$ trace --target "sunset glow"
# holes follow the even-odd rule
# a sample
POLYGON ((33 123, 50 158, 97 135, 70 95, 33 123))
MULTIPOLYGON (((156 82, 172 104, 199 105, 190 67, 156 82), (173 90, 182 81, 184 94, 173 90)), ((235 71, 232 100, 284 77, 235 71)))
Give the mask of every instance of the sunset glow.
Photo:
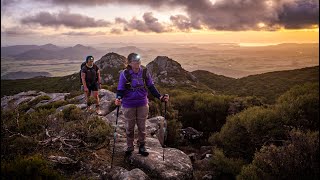
POLYGON ((36 0, 32 3, 22 0, 11 1, 7 0, 1 0, 2 9, 1 20, 1 42, 2 46, 21 44, 38 44, 53 43, 63 45, 68 45, 81 43, 88 44, 95 44, 107 42, 114 43, 118 42, 131 43, 156 43, 160 42, 177 43, 281 43, 318 43, 319 33, 319 2, 314 0, 310 1, 296 0, 279 2, 275 0, 243 1, 234 2, 223 0, 201 0, 196 3, 188 1, 152 1, 148 2, 143 0, 107 1, 102 0, 90 1, 74 1, 46 0, 42 1, 36 0))

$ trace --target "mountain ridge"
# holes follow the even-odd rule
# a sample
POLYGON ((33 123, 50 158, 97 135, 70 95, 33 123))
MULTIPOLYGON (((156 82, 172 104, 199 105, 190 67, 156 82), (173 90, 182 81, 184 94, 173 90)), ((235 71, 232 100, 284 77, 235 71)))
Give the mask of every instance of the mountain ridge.
MULTIPOLYGON (((304 68, 293 70, 280 71, 265 73, 261 75, 253 75, 238 79, 231 78, 205 71, 198 70, 196 71, 190 72, 182 68, 180 63, 165 56, 159 56, 147 65, 148 70, 153 77, 157 86, 165 88, 172 88, 191 91, 208 91, 212 93, 237 95, 242 96, 254 96, 266 98, 266 101, 272 103, 278 95, 282 93, 286 90, 295 85, 308 82, 319 82, 319 66, 304 68)), ((73 74, 61 77, 52 77, 44 78, 36 81, 32 79, 28 80, 17 80, 16 82, 12 80, 1 80, 5 84, 6 89, 1 89, 1 95, 8 95, 23 90, 23 91, 41 89, 41 90, 48 89, 47 92, 68 92, 72 90, 79 90, 79 71, 73 74), (19 86, 19 88, 14 88, 15 86, 19 86)), ((126 58, 116 53, 107 53, 96 62, 101 69, 103 83, 111 88, 115 88, 118 81, 120 71, 124 69, 126 65, 125 60, 126 58)))

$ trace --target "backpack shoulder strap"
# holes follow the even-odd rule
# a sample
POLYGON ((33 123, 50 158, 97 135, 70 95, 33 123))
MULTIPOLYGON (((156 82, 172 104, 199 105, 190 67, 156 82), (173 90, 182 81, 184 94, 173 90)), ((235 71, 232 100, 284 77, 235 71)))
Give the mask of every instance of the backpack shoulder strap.
POLYGON ((131 82, 131 76, 128 69, 125 69, 123 72, 125 77, 127 81, 127 82, 131 82))
POLYGON ((143 68, 143 74, 142 75, 145 87, 147 86, 147 68, 143 68))
POLYGON ((82 86, 82 78, 81 77, 82 69, 86 64, 86 62, 83 62, 80 67, 79 75, 80 77, 80 83, 82 86))

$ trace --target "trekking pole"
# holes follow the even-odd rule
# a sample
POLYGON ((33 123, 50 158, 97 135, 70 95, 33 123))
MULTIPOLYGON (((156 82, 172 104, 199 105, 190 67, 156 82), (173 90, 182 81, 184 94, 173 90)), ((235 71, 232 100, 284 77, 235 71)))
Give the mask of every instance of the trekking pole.
POLYGON ((164 125, 164 140, 163 145, 164 143, 163 154, 163 162, 164 160, 164 156, 165 146, 166 148, 165 143, 166 138, 167 134, 166 136, 167 130, 167 125, 165 115, 166 117, 166 112, 167 102, 165 102, 165 112, 164 116, 165 120, 164 125))
MULTIPOLYGON (((166 117, 167 107, 167 103, 168 102, 164 101, 165 102, 165 106, 164 121, 164 131, 163 146, 163 162, 164 160, 164 153, 165 149, 166 145, 165 147, 165 142, 167 135, 166 136, 167 132, 167 126, 166 117)), ((168 96, 166 93, 164 96, 168 96)))
POLYGON ((112 156, 111 165, 111 169, 113 166, 114 152, 115 148, 116 136, 116 132, 118 119, 120 106, 118 104, 117 108, 116 121, 116 125, 114 129, 114 142, 112 156))

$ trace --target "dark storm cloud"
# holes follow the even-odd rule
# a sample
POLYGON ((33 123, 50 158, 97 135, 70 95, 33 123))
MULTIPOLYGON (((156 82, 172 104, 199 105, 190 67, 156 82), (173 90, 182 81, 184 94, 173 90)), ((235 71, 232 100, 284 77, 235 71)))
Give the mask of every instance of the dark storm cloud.
POLYGON ((230 0, 226 1, 218 1, 212 6, 208 5, 204 0, 196 6, 188 6, 187 12, 192 19, 200 19, 200 21, 211 29, 224 30, 257 30, 265 28, 267 29, 278 28, 282 26, 289 28, 306 28, 319 23, 319 2, 315 0, 243 0, 230 0), (261 22, 267 26, 261 28, 256 25, 261 22))
POLYGON ((74 28, 81 28, 100 27, 105 27, 110 25, 112 23, 102 20, 96 20, 93 18, 85 16, 78 14, 73 14, 66 12, 61 12, 57 14, 53 14, 46 12, 41 12, 33 16, 29 16, 22 19, 21 22, 23 24, 40 24, 41 26, 58 27, 63 25, 64 26, 74 28))
MULTIPOLYGON (((319 4, 318 0, 218 0, 214 3, 209 0, 90 0, 92 1, 84 0, 41 0, 41 2, 48 2, 54 5, 69 6, 84 6, 91 7, 112 4, 142 5, 151 7, 156 10, 166 8, 168 9, 177 7, 184 10, 187 16, 175 15, 170 18, 173 24, 174 25, 181 30, 186 31, 193 29, 210 28, 208 29, 237 31, 240 30, 275 30, 284 27, 289 29, 292 28, 307 28, 313 25, 319 25, 319 4), (265 26, 258 26, 259 22, 265 24, 265 26)), ((159 22, 154 22, 153 18, 149 18, 147 14, 143 21, 134 19, 128 22, 119 20, 115 23, 128 23, 124 30, 135 29, 145 32, 164 32, 164 25, 159 22)))
POLYGON ((179 29, 183 31, 188 31, 192 29, 192 28, 195 29, 202 29, 200 21, 193 21, 192 23, 191 19, 183 15, 174 15, 176 16, 171 16, 170 19, 172 21, 173 25, 177 27, 179 29))
POLYGON ((124 24, 125 25, 124 30, 127 31, 136 30, 142 32, 154 32, 158 33, 167 32, 169 31, 167 27, 166 29, 166 26, 161 24, 158 20, 159 19, 155 18, 151 12, 144 13, 143 20, 139 20, 135 18, 133 18, 128 22, 119 18, 116 18, 116 22, 120 22, 124 24))
POLYGON ((5 14, 9 16, 13 15, 12 14, 12 9, 15 5, 21 1, 22 0, 1 0, 1 16, 5 14))
POLYGON ((278 21, 280 25, 281 23, 285 28, 292 29, 306 28, 312 26, 310 25, 319 24, 319 1, 311 0, 306 0, 302 1, 296 1, 289 3, 285 3, 282 7, 279 12, 279 17, 278 21))
POLYGON ((168 4, 173 3, 179 5, 180 3, 179 1, 173 0, 33 0, 35 1, 44 2, 48 2, 57 5, 67 5, 86 6, 93 6, 111 4, 124 4, 143 5, 148 5, 152 7, 157 7, 168 4))

